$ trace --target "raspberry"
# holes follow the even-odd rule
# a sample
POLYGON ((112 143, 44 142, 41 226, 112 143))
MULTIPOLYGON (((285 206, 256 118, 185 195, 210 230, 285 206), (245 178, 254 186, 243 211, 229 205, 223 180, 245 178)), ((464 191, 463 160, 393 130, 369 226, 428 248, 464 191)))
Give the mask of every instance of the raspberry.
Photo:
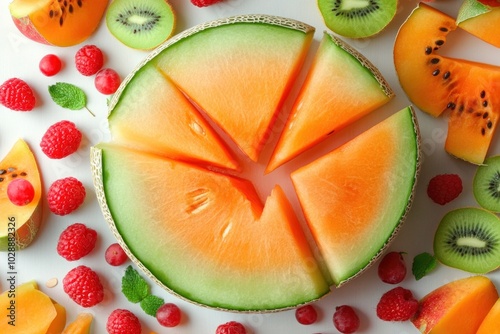
POLYGON ((125 309, 115 309, 109 316, 106 325, 107 332, 110 334, 141 334, 141 324, 137 316, 130 311, 125 309))
POLYGON ((106 249, 105 254, 105 259, 107 263, 113 266, 118 266, 124 263, 128 260, 128 256, 122 248, 118 243, 113 243, 106 249))
POLYGON ((81 223, 76 223, 67 227, 60 235, 57 246, 57 253, 69 261, 75 261, 87 255, 94 249, 97 238, 97 232, 81 223))
POLYGON ((39 70, 46 76, 52 76, 56 75, 60 71, 62 67, 62 63, 60 59, 57 55, 52 54, 48 54, 42 58, 39 63, 39 70))
POLYGON ((191 0, 191 3, 198 7, 206 7, 222 1, 223 0, 191 0))
POLYGON ((90 76, 95 74, 102 68, 104 61, 104 57, 102 52, 97 46, 93 45, 85 45, 76 52, 75 57, 75 64, 78 71, 82 74, 86 76, 90 76))
POLYGON ((378 275, 381 280, 386 283, 393 284, 399 283, 403 281, 406 275, 407 271, 405 261, 404 263, 403 253, 394 251, 388 253, 384 256, 379 264, 378 269, 378 275))
POLYGON ((31 87, 24 81, 18 78, 11 78, 4 82, 0 87, 0 103, 6 107, 12 110, 17 111, 31 111, 35 106, 36 101, 34 93, 31 87))
POLYGON ((178 306, 172 303, 165 303, 157 310, 156 314, 156 318, 160 325, 167 327, 175 327, 180 324, 182 316, 181 311, 178 306))
POLYGON ((67 177, 54 181, 48 189, 47 198, 50 211, 57 215, 66 215, 77 209, 84 201, 86 194, 85 188, 80 181, 73 177, 67 177))
POLYGON ((70 298, 82 307, 91 307, 96 305, 102 301, 104 297, 103 287, 97 274, 97 273, 87 266, 81 265, 69 271, 63 279, 63 288, 70 298))
POLYGON ((333 316, 333 322, 336 329, 340 332, 345 334, 349 333, 353 333, 358 330, 360 325, 360 321, 359 317, 356 312, 351 306, 345 305, 337 306, 333 316))
POLYGON ((94 82, 96 88, 99 92, 103 94, 108 95, 115 93, 119 87, 121 82, 121 79, 118 73, 114 69, 106 68, 99 71, 96 75, 94 82))
POLYGON ((401 287, 397 287, 390 290, 383 294, 377 305, 376 312, 379 318, 386 321, 405 321, 410 319, 417 312, 419 305, 418 301, 414 297, 411 291, 401 287))
POLYGON ((51 159, 61 159, 77 151, 80 145, 82 138, 82 134, 73 122, 65 120, 53 124, 49 127, 41 139, 40 146, 43 152, 51 159))
POLYGON ((459 196, 463 189, 462 185, 462 181, 459 175, 455 174, 441 174, 433 177, 430 181, 427 188, 427 194, 434 202, 438 204, 443 205, 453 200, 459 196))
POLYGON ((295 316, 297 321, 301 324, 305 325, 309 325, 315 323, 317 319, 317 312, 315 308, 311 305, 303 305, 305 306, 298 307, 295 312, 295 316))
POLYGON ((9 183, 7 187, 7 195, 10 201, 15 205, 19 206, 23 206, 31 203, 34 198, 35 192, 33 185, 27 180, 22 178, 18 178, 9 183))
POLYGON ((246 330, 244 326, 240 323, 235 321, 230 321, 226 323, 218 326, 216 330, 215 334, 246 334, 246 330))

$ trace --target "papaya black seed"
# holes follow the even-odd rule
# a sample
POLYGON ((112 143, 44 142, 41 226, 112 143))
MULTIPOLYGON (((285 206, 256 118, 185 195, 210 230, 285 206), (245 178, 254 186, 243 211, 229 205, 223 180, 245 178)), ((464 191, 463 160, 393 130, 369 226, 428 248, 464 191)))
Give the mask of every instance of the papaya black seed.
POLYGON ((449 78, 450 76, 450 72, 448 71, 443 74, 443 79, 445 79, 445 80, 449 78))
POLYGON ((436 64, 439 63, 440 59, 438 58, 432 58, 431 61, 432 64, 436 64))
POLYGON ((481 128, 481 134, 484 135, 485 135, 486 131, 484 128, 481 128))
POLYGON ((439 46, 442 46, 444 44, 444 40, 438 40, 434 42, 436 43, 435 44, 439 46))
POLYGON ((425 54, 430 55, 432 52, 432 47, 428 46, 425 48, 425 54))
POLYGON ((17 173, 13 173, 11 176, 13 178, 15 178, 19 175, 17 173))
POLYGON ((459 110, 459 112, 463 112, 464 108, 465 108, 464 105, 460 105, 459 110))
POLYGON ((440 71, 441 70, 437 69, 433 71, 432 74, 434 76, 435 76, 439 75, 440 71))
POLYGON ((485 101, 483 101, 482 105, 484 106, 482 107, 487 107, 488 106, 488 102, 486 99, 485 101))
POLYGON ((4 169, 0 169, 0 175, 6 174, 8 172, 4 169))
POLYGON ((480 94, 481 99, 482 98, 485 98, 486 93, 483 89, 480 94))
POLYGON ((27 176, 27 173, 25 172, 21 172, 20 175, 23 176, 27 176))
POLYGON ((487 117, 489 116, 488 112, 485 112, 482 117, 483 117, 483 119, 489 118, 487 117))
POLYGON ((488 121, 487 124, 488 129, 491 129, 493 125, 491 121, 488 121))
POLYGON ((448 28, 444 27, 440 27, 439 30, 444 32, 448 32, 448 28))
POLYGON ((4 181, 4 178, 2 177, 0 177, 0 182, 4 181))

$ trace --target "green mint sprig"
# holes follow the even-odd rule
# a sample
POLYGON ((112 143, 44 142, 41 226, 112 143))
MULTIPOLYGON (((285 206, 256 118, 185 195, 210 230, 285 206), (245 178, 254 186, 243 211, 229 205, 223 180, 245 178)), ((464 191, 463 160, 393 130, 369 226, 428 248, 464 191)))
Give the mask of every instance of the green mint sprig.
POLYGON ((122 286, 121 288, 122 292, 129 301, 133 303, 139 303, 144 312, 149 315, 155 316, 158 309, 160 307, 164 304, 164 300, 162 298, 155 296, 150 293, 149 287, 145 279, 130 265, 126 269, 123 277, 122 278, 122 286))
POLYGON ((420 280, 422 278, 427 275, 435 269, 437 265, 437 259, 431 253, 424 252, 415 256, 413 260, 412 267, 412 272, 416 280, 420 280))
POLYGON ((86 106, 87 102, 87 97, 84 91, 80 88, 72 84, 63 82, 57 82, 57 83, 48 87, 49 94, 54 102, 60 106, 67 109, 74 110, 79 110, 85 108, 91 115, 95 117, 95 114, 90 111, 86 106))

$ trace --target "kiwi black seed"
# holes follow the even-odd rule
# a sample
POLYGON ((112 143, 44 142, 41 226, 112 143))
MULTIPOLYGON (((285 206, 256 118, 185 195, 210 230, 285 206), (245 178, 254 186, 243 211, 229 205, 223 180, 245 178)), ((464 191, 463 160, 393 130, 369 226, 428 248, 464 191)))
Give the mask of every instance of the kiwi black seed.
POLYGON ((365 3, 358 0, 318 0, 318 6, 327 27, 337 34, 350 38, 363 38, 373 36, 381 31, 391 22, 395 15, 397 8, 397 0, 367 0, 365 3))
POLYGON ((473 193, 478 204, 484 208, 494 212, 500 212, 500 155, 490 157, 485 160, 483 165, 478 166, 473 181, 473 193))
POLYGON ((487 273, 496 269, 500 266, 500 218, 492 212, 481 208, 468 207, 453 210, 447 213, 440 222, 436 231, 434 239, 434 253, 437 259, 442 263, 448 266, 472 273, 483 274, 487 273))
POLYGON ((134 49, 149 50, 155 48, 171 36, 175 27, 175 15, 171 6, 164 0, 150 0, 146 1, 134 0, 114 0, 110 4, 106 13, 106 23, 110 33, 122 43, 134 49))

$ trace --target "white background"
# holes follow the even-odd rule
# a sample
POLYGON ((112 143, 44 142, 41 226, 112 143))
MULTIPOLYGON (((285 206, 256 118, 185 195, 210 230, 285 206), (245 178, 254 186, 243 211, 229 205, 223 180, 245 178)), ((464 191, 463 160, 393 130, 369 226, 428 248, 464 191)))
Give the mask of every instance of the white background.
MULTIPOLYGON (((85 185, 88 194, 83 206, 71 215, 60 217, 49 213, 46 202, 43 225, 36 239, 30 247, 17 253, 17 283, 35 279, 46 293, 66 307, 69 322, 81 311, 94 313, 93 333, 104 333, 107 316, 115 308, 131 309, 141 320, 144 334, 152 330, 158 333, 214 333, 217 325, 232 320, 241 321, 250 333, 337 333, 332 322, 332 315, 336 305, 349 304, 357 310, 361 319, 360 333, 418 333, 410 322, 398 323, 384 322, 376 318, 375 307, 382 293, 394 287, 379 281, 375 264, 360 277, 333 292, 315 304, 320 314, 319 322, 310 326, 302 326, 295 321, 293 310, 269 314, 239 314, 212 310, 193 305, 174 296, 150 283, 153 293, 179 305, 185 314, 183 324, 173 329, 161 328, 153 317, 146 315, 137 305, 129 303, 120 292, 120 281, 126 266, 114 268, 104 262, 104 250, 114 239, 102 217, 93 189, 89 161, 89 147, 108 138, 106 118, 107 114, 106 102, 108 98, 95 90, 92 77, 84 77, 77 72, 73 64, 74 54, 81 45, 65 48, 53 47, 32 42, 21 35, 10 20, 7 0, 0 4, 0 82, 12 77, 22 78, 35 89, 38 101, 36 109, 28 113, 14 112, 0 106, 0 157, 4 156, 19 137, 24 138, 35 152, 42 174, 45 191, 54 180, 68 176, 78 177, 85 185), (85 310, 70 300, 63 291, 61 281, 65 274, 78 263, 88 265, 98 272, 105 287, 105 300, 97 306, 85 310), (61 160, 50 160, 39 149, 40 138, 50 125, 64 119, 74 121, 84 134, 84 140, 78 152, 61 160), (91 254, 75 263, 68 262, 56 254, 55 248, 59 234, 67 225, 81 221, 99 232, 97 247, 91 254), (73 111, 63 109, 52 102, 46 88, 57 81, 70 82, 83 88, 88 96, 88 107, 97 115, 94 119, 85 110, 73 111), (47 53, 56 53, 65 63, 63 70, 56 77, 46 78, 38 70, 39 59, 47 53), (55 288, 46 288, 44 283, 54 277, 60 280, 55 288)), ((472 196, 471 181, 476 167, 448 156, 442 149, 447 127, 445 119, 435 119, 417 110, 418 119, 421 127, 423 163, 412 210, 402 229, 388 249, 407 252, 406 261, 409 268, 414 255, 424 251, 432 252, 432 241, 435 228, 443 215, 451 209, 466 206, 477 206, 472 196), (441 173, 457 173, 463 178, 464 190, 459 198, 445 206, 436 205, 426 197, 426 185, 431 177, 441 173)), ((177 15, 177 32, 205 21, 237 14, 254 13, 274 14, 300 20, 316 27, 314 49, 326 28, 314 0, 231 0, 206 8, 196 8, 187 0, 170 0, 177 15)), ((343 140, 410 104, 400 87, 393 67, 392 48, 398 28, 416 5, 416 1, 400 0, 400 7, 394 20, 380 35, 364 40, 346 40, 378 67, 398 96, 385 107, 353 126, 340 133, 337 140, 343 140)), ((113 38, 103 23, 96 33, 83 44, 97 44, 106 55, 104 66, 114 68, 124 78, 148 52, 129 49, 113 38)), ((461 31, 450 34, 442 54, 500 65, 500 51, 461 31)), ((400 285, 412 290, 418 299, 445 282, 470 275, 462 271, 440 266, 433 273, 417 282, 410 273, 400 285)), ((260 175, 265 162, 260 162, 248 176, 255 177, 258 189, 264 193, 277 182, 287 182, 282 171, 266 178, 260 175)), ((455 16, 461 0, 441 0, 431 4, 455 16)), ((7 257, 0 254, 0 289, 6 289, 7 257)), ((500 272, 495 272, 488 275, 500 289, 500 272)), ((500 152, 499 144, 493 144, 490 154, 500 152)), ((296 200, 290 195, 292 201, 296 206, 296 200)))

